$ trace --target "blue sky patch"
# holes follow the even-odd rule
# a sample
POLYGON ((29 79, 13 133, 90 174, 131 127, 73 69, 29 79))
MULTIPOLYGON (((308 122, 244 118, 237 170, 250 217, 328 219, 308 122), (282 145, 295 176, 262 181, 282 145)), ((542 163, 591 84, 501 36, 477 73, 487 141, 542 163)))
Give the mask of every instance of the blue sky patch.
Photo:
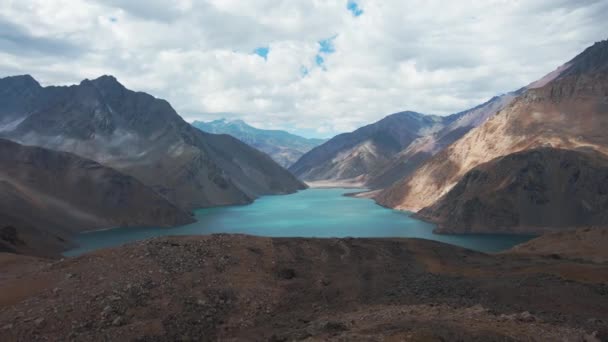
POLYGON ((266 60, 269 53, 270 49, 269 47, 259 47, 255 49, 254 48, 254 53, 260 56, 266 60))
POLYGON ((317 54, 315 57, 315 63, 319 66, 323 67, 324 63, 324 59, 321 55, 317 54))
POLYGON ((318 42, 320 46, 319 51, 320 53, 324 53, 329 54, 336 52, 335 51, 334 43, 333 42, 337 36, 338 35, 333 35, 335 36, 325 39, 321 40, 318 42))
POLYGON ((303 66, 301 66, 300 69, 300 73, 302 77, 306 77, 309 73, 309 71, 307 67, 303 66))
POLYGON ((359 6, 357 2, 353 0, 348 0, 347 3, 347 10, 349 10, 351 12, 353 16, 357 17, 363 14, 363 11, 359 6))
POLYGON ((113 23, 117 22, 119 20, 115 17, 109 17, 109 21, 113 23))

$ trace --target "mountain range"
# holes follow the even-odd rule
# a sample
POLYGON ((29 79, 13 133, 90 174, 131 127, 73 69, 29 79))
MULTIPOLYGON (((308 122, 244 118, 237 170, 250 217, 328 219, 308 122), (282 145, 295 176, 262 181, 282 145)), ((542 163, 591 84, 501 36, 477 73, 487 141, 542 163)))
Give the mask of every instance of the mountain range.
POLYGON ((249 203, 261 195, 292 193, 307 186, 302 182, 366 186, 374 191, 358 195, 373 198, 382 206, 414 212, 418 217, 438 224, 437 233, 535 233, 608 223, 608 201, 605 194, 608 142, 608 41, 598 42, 546 76, 518 90, 495 97, 472 109, 446 116, 428 115, 410 111, 397 113, 349 133, 341 134, 327 141, 302 138, 286 132, 256 129, 239 120, 186 123, 169 104, 148 94, 127 89, 110 75, 68 86, 43 87, 29 75, 0 78, 0 139, 0 146, 5 152, 2 182, 4 201, 0 213, 7 223, 3 230, 12 242, 24 240, 12 234, 17 225, 25 234, 44 228, 44 235, 53 236, 53 246, 69 245, 69 235, 82 230, 135 225, 172 226, 192 221, 190 210, 205 207, 249 203), (129 216, 115 206, 130 202, 129 216))
POLYGON ((283 167, 287 168, 295 162, 305 153, 326 141, 325 139, 305 138, 285 131, 277 130, 266 130, 253 127, 241 120, 221 119, 207 122, 195 121, 191 124, 197 128, 208 133, 221 134, 228 134, 267 154, 283 167))
MULTIPOLYGON (((471 228, 465 223, 474 221, 484 225, 483 232, 494 232, 496 226, 511 231, 540 232, 563 226, 540 218, 549 212, 564 211, 570 213, 569 226, 574 227, 592 223, 583 217, 585 213, 608 210, 602 189, 607 180, 601 170, 592 171, 588 168, 602 167, 601 157, 608 154, 608 40, 595 44, 546 77, 528 87, 503 109, 422 164, 412 173, 374 196, 380 204, 393 208, 417 212, 421 210, 422 216, 445 225, 447 221, 462 222, 457 229, 451 226, 450 231, 464 232, 471 228), (514 215, 520 219, 503 224, 501 219, 480 218, 488 210, 487 205, 500 208, 507 215, 514 215), (511 159, 501 158, 512 154, 544 148, 578 151, 576 155, 555 151, 543 151, 540 160, 537 154, 521 154, 511 159), (523 203, 534 202, 535 206, 525 206, 535 218, 523 218, 523 203), (514 198, 513 190, 531 198, 514 198), (568 195, 566 203, 562 203, 564 198, 553 195, 557 192, 568 195), (486 198, 485 193, 499 189, 505 189, 486 198), (580 155, 581 151, 594 151, 594 156, 580 155), (577 192, 565 189, 569 181, 577 192), (484 181, 471 181, 483 174, 484 181), (539 202, 533 199, 538 196, 546 199, 539 202), (533 158, 524 164, 521 158, 533 158), (569 167, 574 167, 574 174, 569 174, 569 167), (445 205, 451 201, 451 210, 445 205), (592 196, 589 192, 599 192, 592 196), (527 178, 531 183, 524 183, 527 178)), ((599 215, 593 224, 607 224, 605 216, 599 215)))
POLYGON ((608 46, 608 40, 597 43, 544 77, 516 91, 497 96, 474 108, 443 117, 410 112, 392 114, 375 123, 335 137, 305 154, 288 169, 310 184, 350 184, 367 187, 374 190, 357 196, 374 198, 381 205, 401 210, 416 212, 418 217, 439 224, 438 232, 463 233, 515 233, 540 233, 550 230, 572 227, 608 224, 608 219, 602 212, 608 210, 601 185, 606 182, 603 159, 608 153, 608 46))
POLYGON ((508 105, 516 97, 515 93, 508 93, 493 98, 481 105, 465 111, 446 116, 428 115, 409 111, 392 114, 370 125, 365 126, 350 133, 344 133, 333 138, 302 156, 289 170, 302 179, 311 182, 326 182, 339 184, 350 183, 375 189, 383 188, 408 175, 429 158, 508 105))
MULTIPOLYGON (((0 137, 25 145, 36 146, 49 150, 71 153, 73 160, 77 156, 88 161, 73 161, 79 165, 96 162, 79 170, 83 173, 100 169, 100 165, 112 169, 114 181, 122 177, 124 184, 112 183, 109 192, 124 191, 123 195, 103 199, 96 206, 116 205, 126 198, 136 198, 138 192, 145 193, 150 202, 136 201, 141 208, 135 211, 156 210, 159 203, 176 211, 169 215, 183 218, 165 221, 153 219, 163 215, 159 212, 145 220, 133 220, 133 224, 172 225, 190 220, 179 215, 194 209, 212 206, 249 203, 259 196, 270 194, 282 194, 294 192, 307 187, 265 154, 230 136, 205 133, 191 126, 178 115, 168 102, 144 93, 128 90, 113 77, 103 76, 94 80, 84 80, 80 84, 66 87, 43 87, 29 75, 0 78, 0 137)), ((76 207, 91 194, 54 184, 52 196, 64 200, 66 207, 76 207)), ((94 221, 81 225, 81 230, 114 227, 131 221, 121 219, 119 211, 107 211, 105 221, 94 221)), ((41 179, 40 184, 29 181, 27 193, 44 192, 47 185, 41 179)), ((56 210, 55 216, 69 216, 67 210, 56 210)), ((48 151, 34 150, 35 155, 53 155, 48 151)), ((21 196, 20 200, 36 201, 34 197, 21 196)), ((9 145, 11 149, 26 151, 24 147, 9 145)), ((31 214, 47 218, 39 210, 31 214)), ((96 175, 83 176, 97 179, 96 175)))
POLYGON ((396 154, 409 146, 419 138, 436 133, 457 118, 453 116, 445 117, 424 115, 424 114, 408 111, 392 114, 373 124, 362 127, 353 132, 341 134, 303 155, 289 170, 302 179, 308 181, 351 181, 355 183, 363 183, 369 172, 381 165, 385 164, 396 154))

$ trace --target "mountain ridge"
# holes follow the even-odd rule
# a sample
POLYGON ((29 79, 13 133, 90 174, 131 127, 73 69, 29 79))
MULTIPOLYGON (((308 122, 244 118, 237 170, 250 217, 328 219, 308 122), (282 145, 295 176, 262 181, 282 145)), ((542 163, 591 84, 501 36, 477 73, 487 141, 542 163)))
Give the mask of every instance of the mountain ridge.
POLYGON ((583 61, 584 67, 579 67, 571 62, 565 63, 566 67, 558 68, 562 74, 552 75, 547 83, 526 90, 500 112, 424 163, 413 173, 376 195, 376 199, 380 204, 393 208, 412 211, 418 211, 435 203, 453 188, 464 175, 476 166, 501 156, 541 147, 549 147, 573 150, 580 148, 593 149, 604 155, 608 155, 608 140, 605 133, 608 128, 608 68, 608 58, 599 59, 601 65, 593 66, 586 64, 588 60, 599 61, 594 56, 605 56, 608 49, 608 40, 593 45, 570 61, 583 61))
POLYGON ((299 157, 311 149, 325 141, 325 139, 307 138, 303 137, 281 130, 275 130, 261 129, 254 127, 239 119, 235 120, 221 119, 206 122, 198 121, 191 122, 193 126, 205 132, 217 134, 227 134, 231 135, 253 147, 262 151, 269 155, 278 163, 284 167, 288 167, 294 163, 299 157))
POLYGON ((362 127, 352 132, 340 134, 302 156, 289 170, 302 179, 309 181, 342 180, 364 177, 375 167, 388 161, 390 157, 410 144, 420 136, 430 134, 438 130, 446 123, 456 119, 452 116, 444 117, 429 115, 409 111, 405 111, 389 115, 374 123, 362 127))
MULTIPOLYGON (((79 85, 39 87, 30 84, 30 90, 38 101, 32 102, 28 92, 10 93, 10 87, 3 88, 0 104, 11 103, 11 112, 0 110, 0 118, 7 122, 10 118, 12 126, 0 132, 0 136, 28 145, 33 145, 73 153, 99 162, 135 177, 181 207, 189 210, 208 206, 249 203, 260 195, 291 192, 306 188, 303 184, 264 154, 242 143, 232 143, 228 137, 213 137, 194 128, 180 117, 168 102, 143 92, 137 92, 127 89, 112 76, 105 75, 93 80, 84 79, 79 85), (212 152, 211 139, 216 145, 224 140, 233 147, 231 159, 222 158, 221 166, 215 162, 219 155, 212 152), (263 162, 257 166, 242 164, 237 161, 254 156, 263 162), (256 172, 263 166, 267 172, 256 172), (223 171, 231 168, 232 173, 223 171), (242 188, 236 185, 237 180, 242 188)), ((14 82, 14 79, 3 79, 0 83, 14 82)), ((16 80, 31 78, 24 76, 16 80)))

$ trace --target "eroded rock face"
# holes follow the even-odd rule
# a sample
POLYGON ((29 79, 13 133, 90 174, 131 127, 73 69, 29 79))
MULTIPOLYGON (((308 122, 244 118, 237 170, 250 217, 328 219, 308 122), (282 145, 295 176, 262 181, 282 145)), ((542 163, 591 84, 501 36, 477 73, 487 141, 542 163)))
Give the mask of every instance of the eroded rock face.
POLYGON ((451 233, 542 233, 547 231, 569 229, 578 227, 601 226, 608 227, 608 159, 600 153, 582 150, 576 151, 547 148, 542 148, 524 151, 498 158, 473 168, 445 195, 433 205, 423 209, 416 216, 437 223, 439 232, 451 233))
POLYGON ((6 104, 6 109, 0 110, 0 135, 20 143, 73 153, 111 167, 138 179, 184 209, 230 204, 247 203, 260 195, 293 192, 306 186, 264 154, 228 136, 217 136, 201 132, 183 120, 166 101, 155 98, 147 94, 128 90, 113 77, 104 76, 94 80, 85 80, 78 85, 67 87, 41 87, 28 76, 0 79, 0 104, 6 104))
POLYGON ((559 75, 554 75, 545 85, 527 90, 499 113, 424 163, 414 172, 377 195, 376 199, 381 204, 389 207, 413 211, 418 211, 435 203, 459 182, 466 173, 475 167, 498 157, 521 151, 547 146, 565 149, 590 148, 608 155, 608 137, 605 133, 608 125, 608 73, 603 65, 608 64, 608 60, 589 56, 603 56, 608 48, 608 40, 593 46, 567 64, 559 75), (601 64, 594 67, 578 67, 592 62, 601 64))

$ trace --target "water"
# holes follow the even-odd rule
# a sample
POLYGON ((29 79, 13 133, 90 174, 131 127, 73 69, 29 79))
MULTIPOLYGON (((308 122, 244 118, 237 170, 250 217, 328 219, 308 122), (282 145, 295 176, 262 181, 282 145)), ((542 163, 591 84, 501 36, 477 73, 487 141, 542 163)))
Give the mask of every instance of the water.
POLYGON ((73 256, 97 249, 121 245, 130 242, 165 235, 203 235, 215 233, 239 233, 262 236, 283 237, 411 237, 435 240, 479 251, 490 252, 501 251, 528 240, 531 236, 491 235, 437 235, 432 232, 434 225, 411 218, 409 213, 392 210, 378 206, 371 200, 341 196, 347 192, 353 192, 353 189, 310 189, 289 195, 262 197, 250 205, 214 208, 197 210, 195 215, 198 222, 175 228, 121 228, 80 234, 75 240, 81 247, 66 252, 65 256, 73 256))

